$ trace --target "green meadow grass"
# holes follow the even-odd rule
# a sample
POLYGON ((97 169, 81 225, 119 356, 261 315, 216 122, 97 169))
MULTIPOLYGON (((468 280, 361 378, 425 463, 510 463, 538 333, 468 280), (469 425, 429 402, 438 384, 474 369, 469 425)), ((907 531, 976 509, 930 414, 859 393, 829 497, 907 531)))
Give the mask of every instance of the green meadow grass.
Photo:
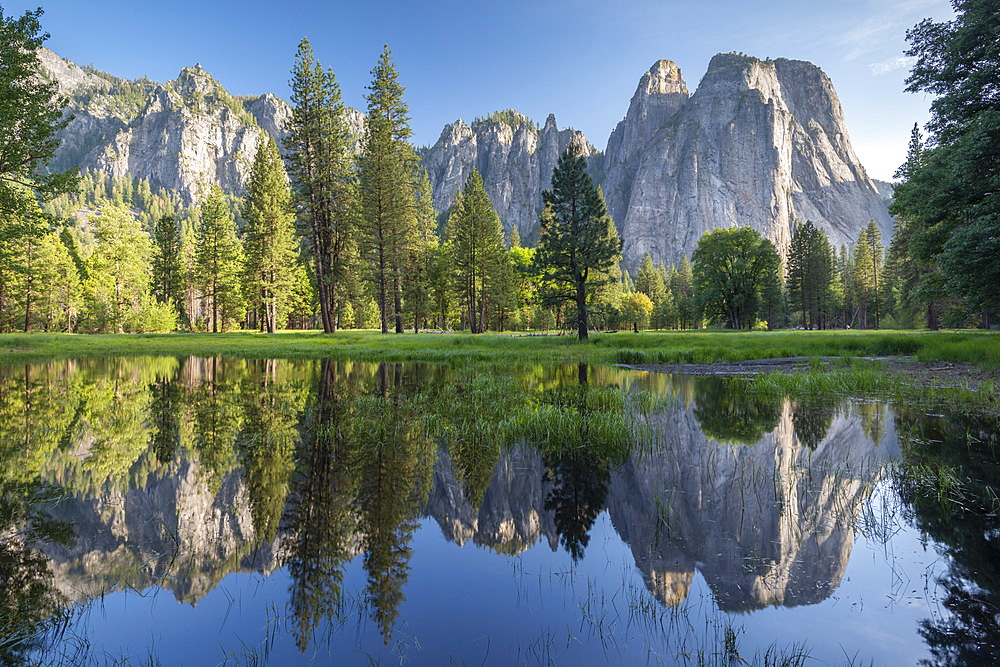
POLYGON ((1000 412, 1000 383, 988 379, 974 386, 962 381, 939 384, 935 382, 925 383, 915 381, 904 375, 885 371, 880 363, 859 361, 846 367, 795 373, 765 373, 750 377, 737 377, 730 381, 747 392, 796 398, 851 397, 865 397, 889 399, 899 404, 929 408, 937 406, 960 412, 984 412, 996 415, 1000 412))
POLYGON ((714 330, 702 331, 593 334, 588 342, 579 343, 574 336, 514 336, 502 334, 382 334, 378 332, 349 330, 327 335, 317 332, 194 334, 182 333, 130 335, 0 334, 0 364, 56 358, 161 355, 225 356, 247 358, 339 358, 363 361, 489 362, 614 363, 630 364, 663 363, 707 363, 796 356, 813 357, 871 357, 912 354, 919 361, 973 362, 986 369, 1000 369, 1000 334, 974 331, 940 332, 864 331, 832 331, 733 332, 714 330))

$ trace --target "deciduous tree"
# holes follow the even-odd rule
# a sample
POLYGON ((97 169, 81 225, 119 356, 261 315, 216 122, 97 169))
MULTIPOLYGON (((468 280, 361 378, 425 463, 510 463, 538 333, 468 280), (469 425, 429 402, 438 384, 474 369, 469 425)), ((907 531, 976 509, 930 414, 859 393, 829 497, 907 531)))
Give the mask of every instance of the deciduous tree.
POLYGON ((762 302, 763 293, 771 281, 776 282, 780 261, 773 244, 748 227, 720 228, 703 235, 693 256, 693 274, 695 289, 702 307, 707 315, 721 318, 730 329, 752 328, 758 315, 762 302))

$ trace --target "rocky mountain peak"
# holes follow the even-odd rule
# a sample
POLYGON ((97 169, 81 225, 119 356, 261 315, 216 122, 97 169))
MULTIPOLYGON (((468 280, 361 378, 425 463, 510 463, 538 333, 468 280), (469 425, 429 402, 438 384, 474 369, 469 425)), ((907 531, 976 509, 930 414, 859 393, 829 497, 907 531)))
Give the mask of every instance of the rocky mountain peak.
MULTIPOLYGON (((68 110, 75 117, 61 134, 61 143, 51 166, 59 170, 74 166, 103 170, 114 175, 148 179, 151 187, 176 191, 185 205, 194 204, 206 184, 218 183, 226 193, 242 194, 262 131, 272 134, 281 146, 292 111, 287 102, 270 93, 254 97, 233 97, 200 63, 181 69, 176 80, 158 84, 145 78, 129 81, 90 67, 82 68, 45 48, 39 50, 43 74, 57 83, 61 92, 69 96, 68 110)), ((343 116, 355 143, 362 132, 364 115, 348 106, 343 116)))
POLYGON ((639 156, 649 143, 688 100, 688 91, 679 67, 673 61, 661 59, 656 62, 641 77, 625 117, 616 127, 609 138, 606 153, 606 173, 603 186, 611 215, 619 222, 625 215, 639 156))
POLYGON ((60 93, 71 95, 79 91, 94 88, 110 87, 109 83, 100 77, 69 61, 62 58, 48 48, 40 47, 37 52, 41 65, 44 74, 56 82, 60 93))
POLYGON ((569 129, 559 130, 554 114, 549 114, 543 127, 512 108, 476 119, 470 126, 459 119, 446 126, 436 144, 420 151, 422 166, 427 169, 434 193, 434 207, 440 214, 448 209, 474 167, 480 172, 487 192, 506 230, 517 227, 522 238, 531 238, 536 229, 542 204, 541 192, 550 187, 552 172, 560 154, 572 145, 578 146, 585 157, 596 151, 580 131, 569 129))
POLYGON ((180 71, 176 80, 176 88, 183 96, 188 97, 196 94, 207 95, 214 93, 219 87, 213 77, 202 67, 198 62, 194 67, 185 67, 180 71))
MULTIPOLYGON (((787 249, 796 221, 810 220, 827 233, 834 246, 854 242, 861 227, 874 218, 888 240, 893 226, 884 202, 851 147, 840 103, 830 80, 817 66, 804 61, 760 59, 733 52, 714 56, 696 91, 690 95, 679 67, 672 60, 657 60, 640 78, 625 115, 609 137, 605 154, 598 154, 580 131, 559 128, 553 113, 540 125, 511 108, 466 122, 459 119, 445 127, 435 145, 419 151, 431 179, 436 211, 446 212, 474 166, 478 170, 506 231, 516 226, 526 243, 532 243, 538 224, 542 191, 550 187, 552 171, 561 153, 571 146, 580 146, 622 235, 626 265, 634 268, 646 252, 668 264, 692 253, 702 233, 723 226, 748 225, 772 240, 781 251, 787 249)), ((70 99, 67 111, 74 114, 51 166, 56 170, 76 166, 149 181, 151 187, 177 191, 186 205, 194 202, 205 183, 217 183, 228 193, 241 195, 262 130, 282 141, 292 111, 287 103, 270 93, 254 97, 233 97, 199 63, 181 70, 176 80, 159 84, 143 78, 132 81, 69 62, 45 48, 38 50, 45 76, 53 80, 70 99)), ((364 114, 348 107, 344 119, 356 142, 363 134, 364 114)))
POLYGON ((851 147, 839 99, 828 77, 816 66, 805 61, 760 59, 740 53, 727 53, 714 56, 696 91, 689 97, 684 93, 646 95, 655 71, 670 70, 657 64, 643 78, 626 115, 610 137, 607 151, 604 189, 609 208, 625 241, 625 263, 634 268, 648 251, 655 262, 678 263, 684 254, 691 255, 703 233, 721 227, 750 226, 772 241, 782 254, 787 250, 796 220, 815 222, 836 246, 853 243, 862 227, 874 218, 888 239, 893 226, 885 205, 851 147))
POLYGON ((655 62, 641 78, 636 94, 642 93, 646 96, 676 94, 688 95, 688 91, 680 69, 673 61, 662 59, 655 62))

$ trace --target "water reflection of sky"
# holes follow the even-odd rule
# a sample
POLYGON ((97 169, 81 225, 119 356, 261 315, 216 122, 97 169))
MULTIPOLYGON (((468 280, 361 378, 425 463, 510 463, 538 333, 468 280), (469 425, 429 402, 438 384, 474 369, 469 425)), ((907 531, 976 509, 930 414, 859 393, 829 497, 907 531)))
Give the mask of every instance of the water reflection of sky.
MULTIPOLYGON (((145 386, 177 403, 179 449, 159 464, 128 436, 136 463, 103 486, 90 480, 52 510, 54 517, 76 523, 76 544, 42 543, 58 586, 82 610, 60 641, 89 648, 92 659, 154 656, 165 665, 265 656, 274 664, 377 661, 595 664, 653 662, 719 654, 727 633, 734 633, 741 655, 752 663, 771 647, 832 663, 912 664, 929 655, 920 624, 947 616, 937 581, 949 568, 948 548, 919 533, 884 464, 900 456, 898 436, 922 420, 876 402, 793 401, 735 391, 715 379, 673 378, 606 368, 530 368, 496 392, 473 371, 424 367, 320 367, 319 362, 201 364, 188 361, 145 375, 128 365, 30 373, 32 391, 21 391, 26 378, 0 366, 0 419, 8 419, 7 444, 18 441, 17 392, 32 398, 32 408, 49 398, 102 397, 107 414, 78 413, 70 435, 39 468, 50 482, 78 479, 101 446, 100 420, 114 423, 123 401, 146 406, 145 386), (350 493, 369 495, 354 511, 386 513, 391 546, 411 554, 387 579, 401 583, 389 633, 376 620, 369 597, 371 574, 362 537, 347 538, 340 613, 318 616, 304 653, 297 646, 289 599, 298 575, 288 567, 288 506, 274 542, 253 536, 254 490, 245 481, 246 444, 278 429, 267 410, 286 410, 285 436, 296 439, 299 462, 310 455, 309 435, 322 420, 324 395, 341 405, 380 406, 439 429, 419 456, 387 458, 427 478, 403 484, 427 487, 418 507, 399 488, 383 508, 379 485, 350 493), (176 561, 164 552, 161 526, 175 525, 198 494, 212 502, 185 520, 199 530, 182 539, 176 561), (616 460, 615 440, 626 407, 640 413, 645 441, 616 460), (232 452, 199 449, 189 432, 218 421, 230 432, 232 452), (483 400, 505 402, 495 423, 458 428, 463 414, 480 414, 483 400), (543 431, 598 444, 599 451, 580 446, 561 449, 537 441, 543 431), (624 387, 668 400, 625 403, 601 387, 624 387), (477 487, 473 455, 486 451, 486 478, 477 487), (434 387, 449 386, 446 404, 427 400, 434 387), (212 543, 213 525, 230 526, 226 542, 212 543), (517 433, 505 447, 491 450, 498 433, 517 433), (109 590, 86 605, 80 591, 109 590), (169 394, 164 377, 173 373, 177 394, 169 394), (267 393, 286 385, 296 387, 290 395, 267 393), (329 374, 337 391, 320 387, 329 374), (165 589, 151 583, 167 572, 165 589)), ((165 416, 151 407, 128 422, 151 430, 165 416)), ((422 439, 409 423, 393 432, 406 449, 422 439)), ((379 416, 358 410, 352 432, 365 434, 379 416)), ((303 487, 292 484, 285 503, 302 503, 303 487)), ((257 452, 257 476, 268 481, 267 457, 257 452)), ((351 457, 369 457, 369 446, 361 442, 351 457)), ((379 514, 364 524, 382 531, 379 514)), ((369 461, 355 470, 380 470, 369 461)))
MULTIPOLYGON (((552 552, 546 543, 537 543, 519 556, 502 556, 468 543, 463 548, 445 540, 434 519, 424 519, 414 537, 410 576, 400 614, 405 623, 389 646, 384 645, 372 620, 355 614, 328 641, 320 636, 303 656, 291 641, 278 639, 270 653, 273 664, 289 664, 310 659, 321 663, 329 657, 366 664, 368 657, 390 662, 404 656, 415 662, 459 660, 505 664, 518 657, 530 663, 552 659, 569 664, 640 663, 657 654, 672 663, 675 649, 717 649, 697 639, 707 624, 724 623, 726 616, 716 612, 710 588, 699 572, 694 575, 682 614, 659 613, 655 631, 629 613, 629 595, 650 597, 630 553, 604 512, 592 528, 590 548, 575 567, 565 551, 552 552), (580 609, 587 599, 609 601, 590 615, 580 609)), ((943 565, 931 547, 924 549, 914 529, 897 532, 888 548, 859 537, 843 580, 832 596, 818 604, 789 608, 777 606, 731 616, 743 650, 805 641, 813 658, 840 665, 850 656, 880 664, 914 664, 928 652, 916 629, 930 611, 924 587, 932 597, 934 575, 943 565)), ((107 596, 86 615, 89 641, 113 655, 145 655, 149 649, 165 664, 195 664, 220 653, 219 644, 240 654, 244 642, 251 647, 265 636, 287 599, 289 576, 285 568, 269 575, 234 573, 224 578, 218 587, 193 606, 177 602, 171 593, 154 588, 139 595, 121 592, 107 596)), ((366 576, 358 556, 345 570, 344 589, 363 592, 366 576)))

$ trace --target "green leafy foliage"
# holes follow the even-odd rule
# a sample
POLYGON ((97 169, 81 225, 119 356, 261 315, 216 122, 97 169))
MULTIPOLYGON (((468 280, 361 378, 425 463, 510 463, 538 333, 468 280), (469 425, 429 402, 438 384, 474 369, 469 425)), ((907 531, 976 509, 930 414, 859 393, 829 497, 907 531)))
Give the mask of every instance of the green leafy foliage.
POLYGON ((941 295, 936 282, 953 297, 964 300, 969 308, 982 311, 981 323, 988 326, 992 312, 1000 306, 996 285, 1000 282, 1000 263, 994 260, 1000 253, 1000 200, 996 195, 1000 187, 1000 106, 995 83, 1000 73, 1000 19, 994 3, 984 0, 954 0, 955 20, 938 23, 926 19, 907 32, 908 56, 917 58, 907 82, 907 91, 935 94, 931 107, 931 146, 919 151, 910 150, 907 162, 897 175, 904 179, 895 189, 891 210, 904 226, 910 251, 923 266, 925 297, 929 310, 941 295), (940 269, 940 281, 931 277, 940 269))
POLYGON ((201 205, 201 219, 197 229, 195 245, 195 273, 197 285, 207 300, 212 332, 224 330, 231 321, 242 319, 245 305, 241 281, 242 250, 236 235, 235 225, 232 213, 224 199, 220 188, 215 185, 201 205))
POLYGON ((42 30, 39 18, 44 13, 40 8, 26 13, 19 18, 5 17, 0 9, 0 127, 4 127, 4 137, 0 145, 0 215, 18 215, 35 208, 36 200, 45 201, 73 188, 77 170, 60 173, 45 170, 58 145, 57 132, 68 124, 69 119, 62 117, 63 100, 57 93, 56 84, 39 76, 40 67, 37 50, 48 37, 42 30))
POLYGON ((694 283, 701 307, 707 316, 721 319, 730 329, 748 329, 753 326, 764 304, 765 290, 769 284, 778 282, 779 258, 773 244, 748 227, 722 228, 707 233, 702 237, 692 258, 694 283))

